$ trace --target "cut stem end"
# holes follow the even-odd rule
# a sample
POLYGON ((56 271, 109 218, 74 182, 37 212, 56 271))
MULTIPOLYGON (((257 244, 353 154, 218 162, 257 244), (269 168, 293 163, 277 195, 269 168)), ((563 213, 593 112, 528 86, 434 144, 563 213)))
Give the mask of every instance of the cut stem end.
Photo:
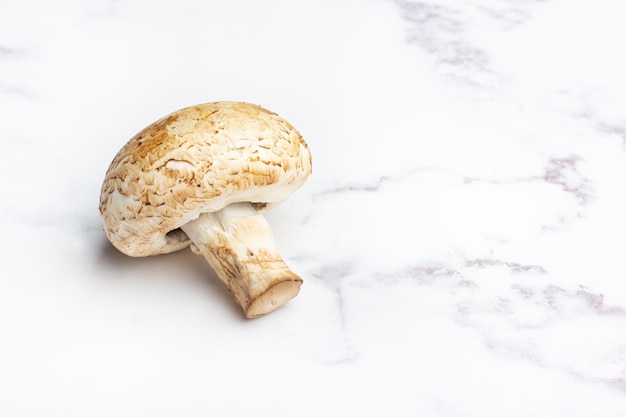
POLYGON ((291 280, 277 283, 268 289, 251 302, 245 314, 248 319, 256 318, 271 312, 282 306, 298 294, 302 283, 302 280, 297 281, 291 280))
POLYGON ((275 310, 296 296, 302 283, 302 279, 291 271, 277 252, 269 225, 262 215, 257 213, 249 203, 239 203, 227 207, 215 213, 203 213, 196 219, 181 227, 193 243, 198 253, 202 254, 228 288, 232 292, 247 318, 256 318, 275 310))

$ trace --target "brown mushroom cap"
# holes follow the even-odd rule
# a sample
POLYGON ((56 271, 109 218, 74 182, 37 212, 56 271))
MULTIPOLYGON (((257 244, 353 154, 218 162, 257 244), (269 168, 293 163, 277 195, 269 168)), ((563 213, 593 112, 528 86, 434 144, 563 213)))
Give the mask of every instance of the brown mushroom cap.
POLYGON ((258 211, 281 202, 304 183, 311 171, 311 158, 307 145, 299 133, 287 122, 276 114, 256 105, 238 102, 216 102, 193 106, 179 110, 152 124, 133 137, 118 153, 110 165, 103 183, 100 200, 100 210, 106 235, 116 248, 130 256, 147 256, 177 251, 189 245, 191 240, 178 228, 203 213, 217 211, 230 204, 240 202, 251 202, 258 211))

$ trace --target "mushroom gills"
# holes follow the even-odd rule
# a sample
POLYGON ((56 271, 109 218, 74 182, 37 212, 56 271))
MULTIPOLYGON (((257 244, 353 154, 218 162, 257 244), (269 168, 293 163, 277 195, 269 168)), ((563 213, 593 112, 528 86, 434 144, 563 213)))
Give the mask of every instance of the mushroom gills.
POLYGON ((272 232, 266 219, 256 211, 251 203, 234 203, 214 213, 203 213, 196 219, 185 224, 181 228, 193 243, 191 248, 194 252, 203 256, 232 293, 248 318, 255 318, 273 311, 297 295, 303 280, 290 270, 276 249, 272 232))

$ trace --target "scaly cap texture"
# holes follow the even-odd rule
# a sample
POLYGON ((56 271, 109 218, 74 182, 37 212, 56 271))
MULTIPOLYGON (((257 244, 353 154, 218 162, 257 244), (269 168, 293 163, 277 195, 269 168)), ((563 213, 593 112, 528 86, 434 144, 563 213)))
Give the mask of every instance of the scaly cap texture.
POLYGON ((100 210, 106 235, 117 249, 130 256, 146 256, 177 251, 189 245, 190 241, 178 227, 206 212, 215 212, 229 204, 244 201, 253 203, 258 211, 286 200, 293 191, 301 186, 311 172, 311 158, 307 145, 299 133, 287 122, 276 114, 256 105, 239 102, 216 102, 193 106, 179 110, 150 125, 135 136, 120 150, 110 165, 103 182, 100 200, 100 210))

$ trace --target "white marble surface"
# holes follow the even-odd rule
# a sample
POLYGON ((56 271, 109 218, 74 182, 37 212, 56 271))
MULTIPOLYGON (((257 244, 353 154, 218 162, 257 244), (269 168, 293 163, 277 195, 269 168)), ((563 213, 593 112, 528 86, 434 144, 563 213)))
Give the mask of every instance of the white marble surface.
POLYGON ((624 11, 616 0, 481 0, 205 1, 25 0, 0 3, 1 217, 3 266, 0 281, 0 416, 196 416, 219 415, 300 416, 338 415, 451 416, 626 416, 626 72, 624 11), (314 175, 291 199, 268 214, 282 255, 306 281, 299 296, 285 307, 261 319, 247 321, 201 258, 188 252, 147 259, 131 259, 113 250, 103 233, 97 209, 101 181, 114 154, 134 133, 163 115, 187 105, 216 100, 247 100, 276 111, 297 127, 308 141, 314 157, 314 175))

